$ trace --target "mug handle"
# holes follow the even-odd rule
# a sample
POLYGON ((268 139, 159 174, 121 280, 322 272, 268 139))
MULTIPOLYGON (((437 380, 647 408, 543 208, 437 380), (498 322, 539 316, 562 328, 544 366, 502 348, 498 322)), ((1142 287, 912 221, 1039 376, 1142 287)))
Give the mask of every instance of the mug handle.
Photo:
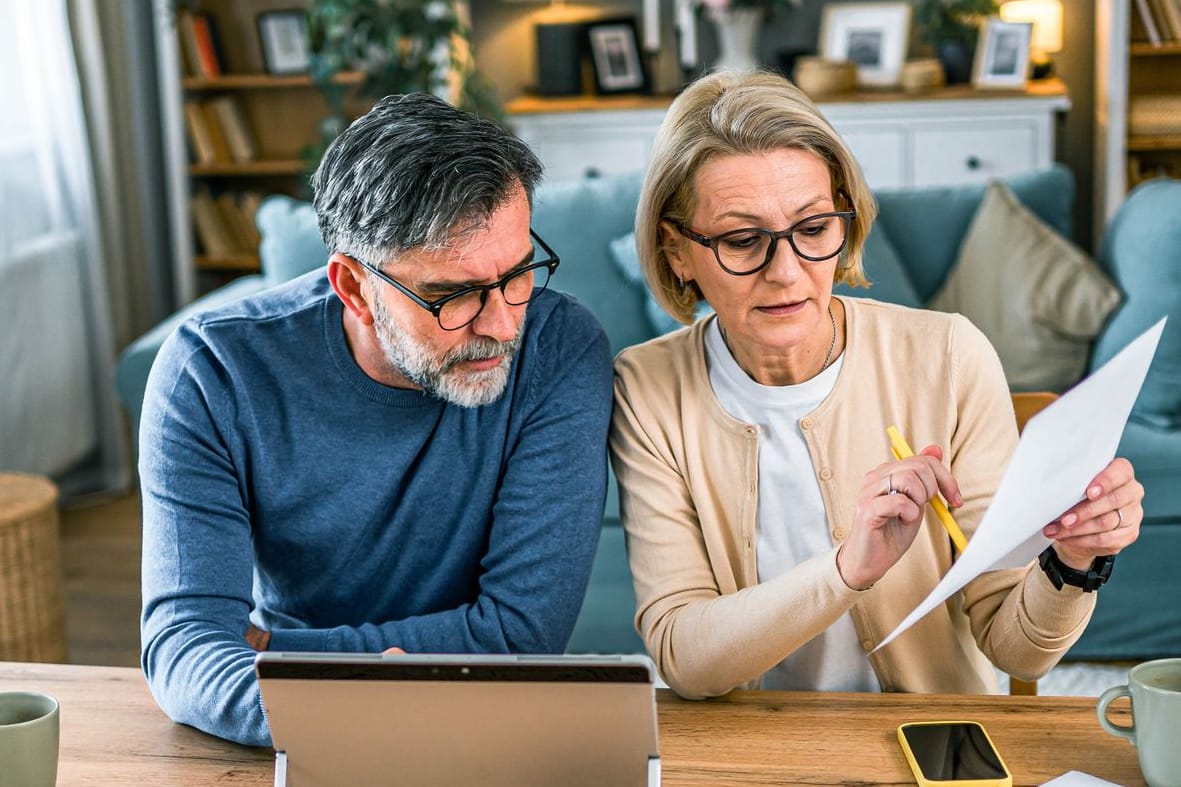
POLYGON ((1107 689, 1098 699, 1097 712, 1099 723, 1109 734, 1127 739, 1135 746, 1136 742, 1134 720, 1132 725, 1127 727, 1121 725, 1113 724, 1107 717, 1107 710, 1110 703, 1121 697, 1127 697, 1131 700, 1131 694, 1127 684, 1107 689))

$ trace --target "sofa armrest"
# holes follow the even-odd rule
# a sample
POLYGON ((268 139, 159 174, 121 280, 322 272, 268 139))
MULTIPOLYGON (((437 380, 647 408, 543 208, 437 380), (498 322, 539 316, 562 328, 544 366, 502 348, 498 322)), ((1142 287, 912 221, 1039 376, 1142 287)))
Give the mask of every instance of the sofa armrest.
MULTIPOLYGON (((200 312, 227 304, 233 301, 259 291, 267 286, 261 275, 251 275, 236 279, 198 299, 159 323, 124 349, 116 365, 115 382, 119 397, 132 422, 133 438, 138 435, 138 427, 148 375, 157 353, 165 339, 187 318, 200 312)), ((133 445, 138 445, 137 439, 133 439, 133 445)))

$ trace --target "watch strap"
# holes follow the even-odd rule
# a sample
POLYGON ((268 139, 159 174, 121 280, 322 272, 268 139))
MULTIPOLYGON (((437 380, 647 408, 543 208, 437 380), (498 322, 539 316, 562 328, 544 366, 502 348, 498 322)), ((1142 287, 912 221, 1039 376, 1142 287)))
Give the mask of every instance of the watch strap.
POLYGON ((1051 544, 1039 556, 1039 565, 1056 589, 1060 591, 1065 584, 1081 588, 1085 592, 1093 592, 1107 582, 1110 577, 1115 559, 1114 555, 1096 557, 1087 571, 1081 571, 1063 563, 1051 544))

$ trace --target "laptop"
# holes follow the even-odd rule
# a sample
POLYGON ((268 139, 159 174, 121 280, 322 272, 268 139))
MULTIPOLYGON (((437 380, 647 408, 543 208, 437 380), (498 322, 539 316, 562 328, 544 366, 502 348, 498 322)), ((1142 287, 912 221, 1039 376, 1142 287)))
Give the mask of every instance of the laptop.
POLYGON ((646 656, 574 656, 397 655, 264 652, 257 656, 255 666, 276 752, 275 787, 329 787, 333 785, 480 785, 484 787, 566 787, 593 786, 640 787, 660 784, 653 664, 646 656))

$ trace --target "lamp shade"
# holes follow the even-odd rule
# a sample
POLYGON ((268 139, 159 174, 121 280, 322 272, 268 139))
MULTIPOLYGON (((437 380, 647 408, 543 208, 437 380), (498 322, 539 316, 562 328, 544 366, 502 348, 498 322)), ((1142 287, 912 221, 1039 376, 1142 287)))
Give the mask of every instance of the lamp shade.
POLYGON ((1063 7, 1060 0, 1011 0, 1000 7, 1000 16, 1003 20, 1013 22, 1029 22, 1033 24, 1032 31, 1031 48, 1034 52, 1049 53, 1061 51, 1063 44, 1063 7))

